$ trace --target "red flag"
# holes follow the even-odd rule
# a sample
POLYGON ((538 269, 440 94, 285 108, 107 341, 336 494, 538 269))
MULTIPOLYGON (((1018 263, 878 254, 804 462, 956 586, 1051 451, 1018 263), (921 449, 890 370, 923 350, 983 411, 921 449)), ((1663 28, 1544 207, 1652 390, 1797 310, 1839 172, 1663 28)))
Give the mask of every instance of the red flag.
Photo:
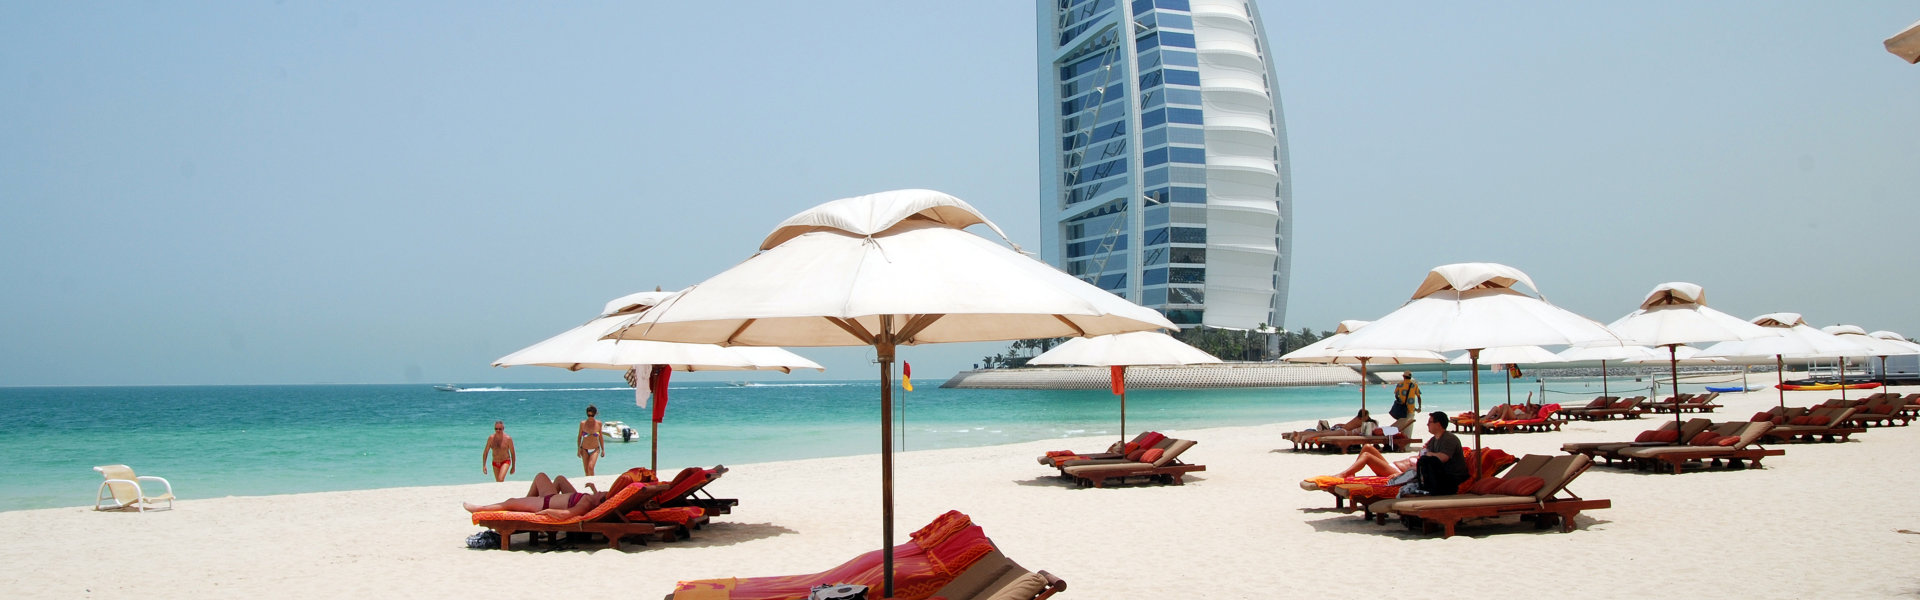
POLYGON ((668 384, 671 372, 670 365, 654 365, 649 376, 648 384, 652 394, 655 398, 652 404, 652 423, 659 423, 663 421, 667 398, 668 384))
POLYGON ((1121 365, 1110 366, 1111 386, 1112 393, 1116 395, 1125 395, 1125 382, 1124 373, 1127 366, 1121 365))

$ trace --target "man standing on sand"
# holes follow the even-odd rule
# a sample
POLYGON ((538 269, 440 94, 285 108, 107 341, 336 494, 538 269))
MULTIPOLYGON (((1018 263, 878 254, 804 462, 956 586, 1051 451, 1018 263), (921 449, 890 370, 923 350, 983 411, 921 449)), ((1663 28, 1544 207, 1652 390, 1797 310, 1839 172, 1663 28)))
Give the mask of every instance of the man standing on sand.
POLYGON ((1402 380, 1396 387, 1394 393, 1394 402, 1390 410, 1390 415, 1397 420, 1419 412, 1421 396, 1420 390, 1410 371, 1404 371, 1402 380))
POLYGON ((517 458, 512 438, 504 433, 504 421, 496 421, 494 425, 494 432, 489 438, 483 451, 483 473, 487 472, 487 465, 491 464, 493 474, 497 482, 504 481, 505 476, 513 472, 516 466, 517 458), (491 454, 491 462, 488 461, 491 454))

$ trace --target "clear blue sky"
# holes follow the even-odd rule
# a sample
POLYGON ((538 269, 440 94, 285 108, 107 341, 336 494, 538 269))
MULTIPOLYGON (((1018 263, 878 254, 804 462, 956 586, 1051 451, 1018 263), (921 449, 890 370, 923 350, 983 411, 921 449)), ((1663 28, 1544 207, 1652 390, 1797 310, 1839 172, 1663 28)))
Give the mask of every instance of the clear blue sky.
MULTIPOLYGON (((607 299, 637 290, 686 287, 745 258, 777 221, 820 202, 880 190, 926 186, 970 200, 1022 244, 1038 243, 1034 27, 1030 4, 853 2, 659 3, 4 3, 0 15, 0 385, 370 382, 613 381, 614 375, 490 367, 491 360, 590 318, 607 299)), ((1293 162, 1296 241, 1288 327, 1326 329, 1341 319, 1378 317, 1401 303, 1430 266, 1459 261, 1502 261, 1530 272, 1550 300, 1605 322, 1628 312, 1655 283, 1680 279, 1706 285, 1709 303, 1738 316, 1797 310, 1819 325, 1844 322, 1920 335, 1914 234, 1920 206, 1920 70, 1883 51, 1879 41, 1920 18, 1914 2, 1328 3, 1260 2, 1275 50, 1293 162)), ((904 348, 920 378, 944 378, 1005 344, 904 348)), ((876 377, 859 349, 801 349, 840 380, 876 377)))

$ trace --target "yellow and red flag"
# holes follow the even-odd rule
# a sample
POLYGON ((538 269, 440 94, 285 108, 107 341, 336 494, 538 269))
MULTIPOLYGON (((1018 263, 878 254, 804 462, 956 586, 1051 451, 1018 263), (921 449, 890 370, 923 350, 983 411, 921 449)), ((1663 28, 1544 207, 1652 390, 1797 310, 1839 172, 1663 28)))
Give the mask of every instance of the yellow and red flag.
POLYGON ((905 391, 914 391, 911 382, 911 368, 910 363, 903 362, 902 381, 902 386, 905 391))

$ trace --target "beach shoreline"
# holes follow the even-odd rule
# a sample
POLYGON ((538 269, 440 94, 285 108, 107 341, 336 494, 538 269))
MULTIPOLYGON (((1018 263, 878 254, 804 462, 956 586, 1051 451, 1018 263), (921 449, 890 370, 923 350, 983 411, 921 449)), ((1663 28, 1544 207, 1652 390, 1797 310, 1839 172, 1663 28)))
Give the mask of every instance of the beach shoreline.
MULTIPOLYGON (((1181 486, 1072 487, 1033 460, 1048 449, 1100 450, 1113 436, 898 453, 896 457, 896 542, 949 508, 969 514, 1008 556, 1030 569, 1050 571, 1069 582, 1065 598, 1312 598, 1353 574, 1389 571, 1405 575, 1366 581, 1370 594, 1411 595, 1486 581, 1471 594, 1486 598, 1531 598, 1550 588, 1557 597, 1690 596, 1779 598, 1819 595, 1898 596, 1920 591, 1920 576, 1889 569, 1858 577, 1859 568, 1920 549, 1920 520, 1906 506, 1919 485, 1884 468, 1920 460, 1920 427, 1873 428, 1848 443, 1777 445, 1788 454, 1767 459, 1764 469, 1664 475, 1597 466, 1569 487, 1582 497, 1612 499, 1614 508, 1581 514, 1575 531, 1538 530, 1510 519, 1463 527, 1451 540, 1373 524, 1334 509, 1331 495, 1299 489, 1301 478, 1340 470, 1352 457, 1287 451, 1280 435, 1304 422, 1170 431, 1170 435, 1200 442, 1182 458, 1208 467, 1181 486), (1516 581, 1472 574, 1538 572, 1516 581)), ((0 527, 29 534, 0 550, 0 588, 19 598, 132 597, 161 593, 213 597, 498 597, 528 593, 665 595, 678 580, 798 574, 823 570, 880 546, 878 455, 733 465, 709 490, 742 503, 688 540, 609 550, 596 541, 557 551, 468 550, 463 540, 477 530, 459 504, 523 494, 530 473, 499 483, 181 500, 172 512, 97 513, 85 507, 0 512, 0 527)), ((1562 442, 1624 440, 1661 422, 1653 415, 1638 420, 1568 424, 1562 432, 1485 436, 1485 445, 1515 453, 1555 453, 1562 442)), ((1741 420, 1776 403, 1772 390, 1722 395, 1715 420, 1741 420)), ((1788 405, 1811 405, 1829 396, 1827 392, 1789 392, 1788 405)), ((602 464, 604 474, 587 480, 606 484, 624 465, 602 464)))

